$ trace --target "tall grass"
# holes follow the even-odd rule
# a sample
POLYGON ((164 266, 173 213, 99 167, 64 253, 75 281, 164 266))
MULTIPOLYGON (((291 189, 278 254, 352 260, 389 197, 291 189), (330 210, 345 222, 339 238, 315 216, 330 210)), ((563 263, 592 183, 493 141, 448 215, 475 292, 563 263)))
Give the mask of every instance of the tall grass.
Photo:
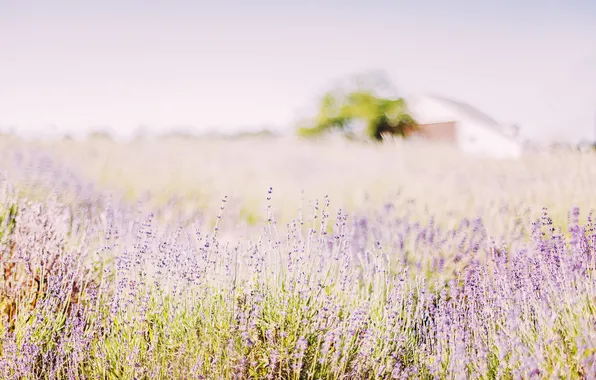
MULTIPOLYGON (((435 152, 435 161, 408 146, 393 152, 386 147, 311 147, 298 145, 286 154, 303 157, 313 151, 325 171, 303 174, 303 189, 319 180, 344 184, 383 173, 377 198, 345 206, 331 195, 293 200, 293 194, 264 186, 260 196, 241 198, 242 191, 258 193, 259 181, 245 183, 236 196, 222 197, 181 217, 174 205, 184 211, 192 206, 163 202, 129 203, 118 187, 135 186, 135 181, 87 186, 95 177, 93 158, 83 155, 75 162, 67 158, 81 146, 43 146, 54 167, 40 166, 38 155, 26 153, 28 165, 5 158, 6 175, 0 184, 0 377, 4 379, 253 379, 530 378, 593 378, 596 374, 596 296, 594 280, 596 233, 589 210, 592 167, 585 162, 593 156, 531 157, 515 162, 477 162, 451 153, 435 152), (241 206, 256 198, 263 209, 257 222, 239 220, 241 206), (335 172, 329 151, 345 153, 352 171, 335 172), (411 165, 374 169, 379 161, 407 155, 411 165), (437 185, 413 194, 434 178, 437 185), (574 200, 583 207, 562 209, 574 200), (439 171, 440 164, 446 170, 458 169, 454 175, 439 171), (542 198, 555 207, 542 210, 542 198), (393 186, 402 188, 401 195, 392 194, 393 186), (440 200, 451 197, 452 203, 440 205, 440 200), (356 165, 367 158, 370 165, 356 165), (450 210, 461 203, 462 210, 450 210)), ((242 172, 270 173, 272 183, 292 180, 291 170, 263 169, 274 159, 255 164, 239 161, 237 169, 219 172, 238 188, 242 172)), ((110 146, 96 149, 118 150, 125 157, 148 154, 145 146, 110 146)), ((139 175, 143 160, 117 159, 123 170, 139 175)), ((177 153, 163 152, 164 166, 176 171, 177 153)), ((147 183, 159 183, 162 174, 156 169, 138 189, 147 189, 147 183)), ((192 181, 177 190, 182 198, 191 198, 192 181)), ((348 187, 339 198, 345 201, 355 193, 348 187)), ((211 189, 224 189, 224 185, 214 180, 211 189)), ((209 164, 221 167, 228 161, 222 160, 209 164)), ((178 169, 192 177, 192 168, 178 169)))

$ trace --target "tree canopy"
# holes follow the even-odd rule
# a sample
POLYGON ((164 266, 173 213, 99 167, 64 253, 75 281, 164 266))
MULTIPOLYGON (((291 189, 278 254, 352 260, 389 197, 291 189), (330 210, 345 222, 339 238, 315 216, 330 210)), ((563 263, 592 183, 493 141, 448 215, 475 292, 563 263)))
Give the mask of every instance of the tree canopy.
POLYGON ((327 92, 321 99, 318 112, 310 126, 300 127, 297 132, 302 136, 314 136, 333 129, 340 130, 349 134, 355 122, 361 122, 365 124, 364 131, 366 136, 374 140, 382 140, 384 134, 396 135, 404 137, 416 130, 416 122, 408 111, 406 101, 402 98, 395 98, 380 96, 375 93, 374 89, 359 88, 347 92, 335 91, 327 92))

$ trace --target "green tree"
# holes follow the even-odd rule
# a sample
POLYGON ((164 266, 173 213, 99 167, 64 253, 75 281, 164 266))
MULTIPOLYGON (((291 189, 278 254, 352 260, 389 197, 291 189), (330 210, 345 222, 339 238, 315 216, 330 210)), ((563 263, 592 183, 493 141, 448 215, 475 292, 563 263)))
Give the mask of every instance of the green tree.
POLYGON ((298 134, 305 137, 318 135, 331 130, 339 130, 349 136, 354 134, 354 127, 357 123, 364 124, 364 136, 374 140, 382 140, 384 134, 395 135, 405 137, 417 129, 417 123, 410 114, 405 100, 397 95, 397 91, 391 83, 387 74, 382 70, 373 70, 371 71, 349 76, 335 83, 333 90, 324 94, 318 106, 318 112, 315 117, 298 128, 298 134))
POLYGON ((365 132, 368 137, 374 140, 381 140, 384 134, 396 135, 405 137, 416 130, 416 122, 407 109, 406 101, 402 98, 381 96, 376 94, 374 89, 363 88, 361 79, 357 88, 351 91, 331 91, 326 93, 321 100, 318 113, 310 125, 298 128, 298 134, 305 137, 317 135, 333 129, 340 130, 349 134, 354 122, 361 122, 365 124, 365 132))

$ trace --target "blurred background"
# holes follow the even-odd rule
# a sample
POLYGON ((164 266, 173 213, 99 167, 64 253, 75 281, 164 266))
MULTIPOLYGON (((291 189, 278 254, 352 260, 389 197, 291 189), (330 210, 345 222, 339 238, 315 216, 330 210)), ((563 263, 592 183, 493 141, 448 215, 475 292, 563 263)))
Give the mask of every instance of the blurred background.
POLYGON ((590 0, 548 1, 399 1, 185 1, 14 1, 0 0, 0 128, 4 131, 35 137, 65 135, 80 139, 91 132, 107 131, 116 138, 129 139, 138 134, 166 134, 176 130, 194 134, 216 133, 223 134, 268 130, 291 136, 297 123, 317 111, 320 95, 348 76, 373 73, 390 84, 390 95, 408 98, 431 94, 466 103, 505 125, 517 125, 521 138, 540 144, 594 142, 596 136, 596 3, 590 0))
POLYGON ((335 206, 365 212, 396 204, 402 214, 414 213, 419 219, 440 216, 445 224, 466 217, 482 217, 500 233, 519 221, 518 217, 538 216, 544 206, 563 224, 572 206, 594 207, 591 196, 596 176, 593 150, 596 134, 596 3, 592 1, 404 1, 212 1, 118 1, 54 2, 0 0, 0 155, 3 173, 22 182, 21 190, 43 198, 51 191, 71 194, 79 202, 98 205, 96 195, 106 190, 131 204, 147 200, 166 217, 184 223, 202 215, 213 223, 223 196, 229 196, 228 208, 232 222, 254 225, 263 220, 266 191, 272 185, 280 221, 295 218, 297 210, 328 194, 335 206))

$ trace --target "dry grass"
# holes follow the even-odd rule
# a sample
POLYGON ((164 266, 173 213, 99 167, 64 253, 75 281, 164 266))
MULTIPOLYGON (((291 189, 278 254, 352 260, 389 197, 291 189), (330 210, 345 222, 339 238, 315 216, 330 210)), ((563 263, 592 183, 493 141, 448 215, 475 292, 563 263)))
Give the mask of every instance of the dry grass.
MULTIPOLYGON (((405 212, 427 217, 431 214, 443 222, 463 217, 482 217, 488 221, 499 219, 503 215, 524 217, 528 215, 539 216, 543 207, 547 207, 554 220, 564 223, 571 208, 577 206, 585 210, 596 206, 593 190, 596 186, 596 154, 590 153, 533 154, 518 160, 498 160, 464 155, 448 147, 397 142, 381 145, 336 142, 328 143, 309 143, 290 140, 252 139, 233 141, 201 139, 191 140, 174 139, 163 141, 153 141, 118 144, 107 141, 37 143, 26 146, 49 151, 63 164, 104 188, 116 191, 133 201, 151 193, 152 200, 162 204, 172 200, 191 217, 199 211, 207 215, 215 215, 222 195, 228 196, 232 206, 227 210, 252 223, 262 220, 266 192, 270 185, 275 189, 275 200, 281 221, 293 217, 301 204, 328 195, 335 205, 354 211, 362 211, 391 201, 405 212)), ((498 220, 494 227, 497 235, 505 226, 498 220)))

